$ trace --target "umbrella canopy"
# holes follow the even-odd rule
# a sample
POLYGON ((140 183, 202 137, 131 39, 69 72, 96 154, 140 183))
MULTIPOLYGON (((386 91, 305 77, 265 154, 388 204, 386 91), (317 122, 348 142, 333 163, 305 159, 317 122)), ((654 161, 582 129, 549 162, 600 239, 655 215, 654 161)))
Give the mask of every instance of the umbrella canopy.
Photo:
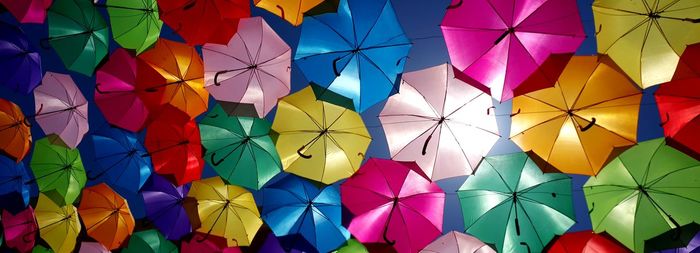
POLYGON ((81 230, 81 226, 76 208, 71 203, 64 206, 60 206, 44 194, 39 194, 38 200, 35 212, 36 218, 38 224, 40 236, 50 247, 56 253, 72 253, 76 245, 76 240, 81 230))
POLYGON ((33 23, 40 24, 44 23, 46 16, 46 11, 52 3, 52 0, 28 0, 24 1, 8 0, 0 0, 0 4, 4 5, 6 9, 10 11, 15 18, 22 23, 33 23))
POLYGON ((490 96, 454 77, 453 68, 449 63, 403 74, 399 93, 390 97, 379 115, 387 140, 392 159, 403 161, 415 161, 432 180, 437 180, 470 174, 499 138, 495 115, 492 111, 493 103, 490 96))
POLYGON ((158 40, 163 22, 159 18, 159 9, 156 0, 107 0, 106 5, 109 16, 112 31, 114 39, 123 48, 135 50, 137 53, 141 53, 153 45, 158 40))
POLYGON ((206 234, 202 237, 195 239, 203 242, 210 235, 218 236, 225 238, 227 246, 249 246, 262 223, 258 209, 251 193, 243 188, 237 186, 225 184, 221 178, 217 177, 214 177, 193 182, 190 190, 188 196, 197 200, 197 211, 201 222, 201 226, 197 231, 206 234))
POLYGON ((549 165, 542 165, 542 169, 549 172, 553 169, 566 173, 594 175, 611 159, 617 155, 620 150, 636 143, 639 106, 642 96, 640 91, 607 57, 589 56, 574 56, 565 68, 554 87, 533 92, 514 98, 511 131, 511 140, 538 160, 546 161, 549 165))
POLYGON ((547 251, 549 253, 569 253, 573 252, 588 253, 625 253, 630 251, 615 241, 602 234, 597 234, 589 230, 587 231, 583 231, 567 233, 557 238, 551 245, 547 251))
POLYGON ((310 182, 299 177, 290 175, 262 189, 262 217, 273 232, 280 240, 286 251, 296 249, 305 252, 328 252, 339 247, 349 238, 350 234, 341 224, 341 203, 338 185, 330 185, 320 189, 310 182))
MULTIPOLYGON (((658 251, 658 253, 697 253, 700 249, 700 233, 695 233, 695 235, 691 238, 689 240, 685 245, 678 248, 674 248, 666 249, 658 251)), ((648 240, 646 246, 649 247, 649 242, 648 240)))
POLYGON ((226 45, 214 44, 205 44, 202 48, 207 89, 216 100, 249 104, 254 105, 259 117, 263 117, 276 106, 278 98, 289 94, 291 73, 291 49, 261 17, 242 18, 238 25, 238 32, 226 45))
POLYGON ((700 189, 697 183, 700 179, 700 162, 666 145, 663 138, 642 142, 629 149, 610 162, 596 177, 591 177, 583 187, 594 232, 605 231, 634 252, 644 252, 644 241, 674 229, 679 232, 681 226, 700 221, 700 213, 696 212, 700 206, 700 197, 697 193, 700 189))
POLYGON ((149 111, 139 93, 145 92, 136 89, 136 60, 133 54, 124 49, 120 48, 112 53, 108 61, 100 67, 96 74, 96 81, 94 97, 95 103, 109 124, 134 132, 140 131, 145 125, 149 115, 149 111))
POLYGON ((96 68, 108 53, 109 39, 109 31, 105 21, 94 5, 92 1, 86 0, 55 0, 48 11, 49 37, 41 41, 42 47, 49 47, 45 44, 46 40, 54 49, 67 69, 80 73, 87 76, 91 76, 96 68))
POLYGON ((632 1, 624 4, 615 0, 596 0, 593 4, 593 14, 597 29, 596 36, 599 54, 608 54, 620 67, 630 77, 641 87, 645 88, 671 80, 680 56, 687 45, 700 42, 700 8, 695 0, 684 0, 664 2, 646 0, 632 1))
POLYGON ((466 234, 454 231, 452 231, 437 239, 420 251, 422 253, 493 253, 497 253, 495 251, 477 238, 466 234))
POLYGON ((88 102, 80 91, 73 80, 69 75, 47 72, 42 81, 42 85, 38 86, 34 91, 34 101, 36 112, 33 116, 43 131, 46 135, 55 134, 70 148, 76 148, 89 129, 88 118, 88 102))
POLYGON ((80 193, 86 182, 86 175, 79 151, 76 149, 69 149, 57 144, 48 137, 36 141, 30 166, 35 177, 31 182, 36 183, 40 191, 55 202, 61 206, 74 203, 80 193))
POLYGON ((458 195, 465 223, 466 232, 487 243, 494 244, 498 252, 541 252, 546 244, 556 235, 560 235, 567 231, 575 222, 574 212, 572 203, 571 178, 564 174, 556 173, 543 173, 533 160, 524 153, 516 153, 506 155, 486 157, 477 170, 473 177, 469 177, 458 191, 458 195))
MULTIPOLYGON (((31 93, 34 88, 40 84, 42 76, 41 58, 39 54, 30 43, 28 38, 20 28, 4 22, 0 22, 0 84, 18 92, 25 94, 31 93)), ((15 1, 18 2, 32 2, 30 1, 15 1)))
POLYGON ((353 0, 342 0, 339 5, 340 12, 308 17, 302 26, 300 38, 295 57, 296 63, 309 81, 325 87, 334 92, 353 100, 356 111, 362 112, 377 103, 384 100, 390 95, 397 92, 396 82, 399 74, 403 71, 405 60, 411 47, 411 43, 400 26, 390 1, 386 0, 371 1, 353 0))
POLYGON ((192 229, 189 217, 183 204, 190 188, 189 185, 176 186, 161 176, 153 175, 150 179, 144 186, 141 191, 142 196, 145 204, 146 214, 146 218, 152 222, 157 229, 164 235, 166 239, 177 240, 190 233, 192 229))
POLYGON ((34 253, 54 253, 54 251, 50 248, 45 247, 42 245, 36 245, 32 250, 31 252, 34 253))
POLYGON ((136 82, 138 89, 142 98, 151 109, 160 108, 160 105, 169 104, 188 114, 190 118, 194 118, 207 110, 209 94, 204 88, 203 78, 204 76, 202 60, 194 48, 181 43, 163 39, 159 39, 153 47, 137 57, 137 78, 136 82))
POLYGON ((490 94, 499 101, 504 101, 518 95, 513 92, 530 76, 537 73, 538 68, 551 54, 572 53, 576 51, 584 39, 585 35, 575 0, 541 1, 531 1, 519 3, 512 1, 484 0, 467 1, 453 0, 442 22, 441 26, 452 64, 459 70, 482 86, 481 88, 490 90, 490 94))
POLYGON ((234 34, 238 25, 239 19, 251 16, 249 0, 233 0, 229 1, 213 0, 159 0, 158 2, 160 9, 160 18, 178 34, 190 45, 201 45, 208 43, 226 44, 234 34))
POLYGON ((328 184, 350 176, 358 169, 371 140, 370 136, 359 114, 346 108, 316 99, 314 92, 310 86, 300 91, 281 99, 272 126, 272 130, 279 134, 276 145, 285 171, 313 180, 328 184))
POLYGON ((164 238, 158 231, 153 229, 136 232, 129 238, 128 246, 124 248, 121 252, 126 253, 179 253, 178 247, 171 242, 164 238))
POLYGON ((339 250, 334 251, 334 253, 369 253, 369 252, 362 243, 354 239, 349 239, 344 246, 343 246, 337 249, 339 250))
POLYGON ((2 210, 2 228, 4 236, 4 241, 7 246, 20 252, 27 252, 31 251, 35 243, 35 239, 38 228, 34 214, 34 210, 30 205, 27 208, 17 214, 13 214, 6 210, 2 210))
POLYGON ((257 250, 257 252, 276 253, 298 253, 303 252, 297 249, 291 248, 290 248, 286 250, 285 249, 278 238, 274 233, 270 232, 265 238, 264 242, 262 244, 257 250))
POLYGON ((86 229, 88 235, 110 250, 119 248, 133 232, 134 228, 135 222, 126 200, 104 183, 84 189, 78 210, 86 229))
POLYGON ((341 186, 343 204, 355 216, 350 223, 349 230, 360 242, 368 243, 375 242, 384 242, 391 245, 399 252, 418 252, 440 235, 442 231, 443 211, 445 200, 445 193, 438 185, 431 181, 415 163, 370 158, 360 169, 357 173, 344 182, 341 186), (409 233, 409 231, 420 231, 420 233, 409 233))
POLYGON ((244 117, 230 117, 221 106, 217 104, 199 124, 202 144, 206 151, 204 155, 205 159, 224 180, 229 183, 257 190, 281 171, 282 165, 270 135, 270 123, 263 119, 244 117))
POLYGON ((31 125, 22 112, 20 107, 10 101, 4 99, 0 99, 0 153, 12 158, 17 162, 21 162, 28 153, 31 146, 32 138, 30 129, 31 125))
POLYGON ((146 151, 139 141, 135 134, 115 128, 106 128, 91 135, 95 155, 94 159, 96 166, 91 169, 87 179, 96 180, 100 179, 111 186, 136 192, 141 188, 152 173, 151 168, 151 160, 146 151))
POLYGON ((31 181, 31 176, 28 174, 23 162, 18 163, 10 158, 0 155, 0 209, 11 211, 13 214, 26 209, 29 203, 30 193, 30 186, 24 183, 31 181))
POLYGON ((313 9, 324 2, 324 0, 296 0, 292 1, 284 0, 255 0, 254 3, 256 7, 264 9, 280 17, 295 26, 299 26, 303 20, 304 13, 313 9))
MULTIPOLYGON (((181 253, 200 253, 204 252, 211 253, 242 253, 239 247, 227 247, 227 243, 225 238, 211 235, 207 236, 206 234, 197 233, 188 241, 183 241, 181 247, 181 253), (201 240, 201 238, 206 238, 205 240, 201 240)), ((259 251, 261 252, 272 253, 265 251, 259 251)))
POLYGON ((102 244, 94 242, 81 242, 79 250, 79 253, 109 253, 112 252, 105 248, 102 244))

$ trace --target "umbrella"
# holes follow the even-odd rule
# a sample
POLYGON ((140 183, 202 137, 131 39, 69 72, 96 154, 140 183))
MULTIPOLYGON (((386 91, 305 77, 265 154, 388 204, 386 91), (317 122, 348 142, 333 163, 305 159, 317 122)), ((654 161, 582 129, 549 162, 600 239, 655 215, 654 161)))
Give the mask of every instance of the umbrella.
POLYGON ((178 247, 171 242, 166 239, 157 230, 151 229, 147 230, 136 232, 130 237, 127 247, 123 248, 122 253, 179 253, 178 247))
POLYGON ((415 162, 401 162, 374 158, 370 158, 360 169, 360 170, 341 185, 341 193, 343 205, 355 216, 348 227, 350 231, 359 241, 364 243, 383 242, 393 246, 398 252, 418 252, 440 235, 442 231, 443 211, 445 200, 445 192, 429 178, 415 162), (420 233, 414 233, 408 231, 420 231, 420 233))
POLYGON ((133 54, 124 49, 119 48, 111 55, 109 59, 104 65, 100 67, 96 74, 95 96, 95 103, 102 113, 109 124, 134 132, 139 132, 145 125, 149 115, 149 111, 144 102, 139 94, 144 92, 136 89, 136 60, 133 54))
POLYGON ((564 174, 556 173, 543 173, 534 161, 524 153, 514 153, 505 155, 486 157, 477 169, 474 177, 469 177, 457 192, 465 222, 466 232, 478 238, 484 242, 494 244, 498 252, 541 252, 545 246, 554 236, 563 234, 575 223, 571 189, 571 178, 564 174))
POLYGON ((189 217, 184 206, 185 198, 190 188, 189 185, 177 186, 174 185, 162 177, 153 175, 142 188, 141 192, 145 205, 147 219, 163 234, 166 239, 177 240, 190 233, 192 229, 189 217))
POLYGON ((31 182, 37 184, 40 192, 61 206, 74 203, 80 193, 86 182, 86 176, 80 154, 77 149, 69 149, 60 145, 56 144, 48 136, 36 141, 30 166, 35 177, 31 182))
POLYGON ((35 210, 36 218, 38 224, 40 236, 50 247, 55 253, 68 253, 73 252, 76 244, 76 240, 81 230, 81 226, 76 208, 71 203, 64 206, 60 206, 44 194, 39 194, 38 202, 35 210))
POLYGON ((15 18, 19 21, 23 23, 33 23, 40 24, 44 23, 46 16, 46 11, 52 3, 52 0, 28 0, 24 1, 10 0, 0 0, 0 4, 4 5, 6 9, 10 11, 15 18))
POLYGON ((48 48, 47 42, 53 47, 67 69, 83 74, 87 76, 91 76, 96 67, 104 58, 107 55, 109 42, 109 31, 106 23, 91 1, 87 0, 55 0, 48 11, 49 37, 41 41, 42 47, 48 48))
POLYGON ((137 57, 137 73, 136 86, 139 91, 144 91, 139 94, 149 108, 158 108, 164 104, 169 104, 188 114, 192 119, 207 110, 209 93, 203 88, 203 66, 202 61, 194 47, 160 38, 156 43, 154 47, 146 51, 137 57))
POLYGON ((34 253, 54 253, 54 251, 53 250, 42 245, 36 245, 32 250, 31 252, 34 253))
POLYGON ((611 159, 623 149, 636 143, 637 133, 637 121, 642 94, 629 78, 624 75, 607 57, 589 56, 574 56, 565 68, 554 87, 533 92, 514 98, 511 131, 511 140, 524 150, 530 152, 534 159, 546 161, 549 165, 542 165, 542 169, 549 171, 555 169, 565 173, 595 175, 611 159))
MULTIPOLYGON (((274 234, 274 233, 269 232, 264 241, 257 250, 257 252, 274 253, 302 253, 304 252, 297 249, 292 248, 287 250, 285 250, 279 239, 274 234)), ((251 247, 251 251, 256 249, 251 247)))
POLYGON ((571 232, 558 237, 549 247, 547 251, 549 253, 568 253, 572 252, 591 253, 625 253, 630 251, 612 239, 602 234, 597 234, 592 231, 588 230, 587 231, 571 232))
POLYGON ((85 226, 88 235, 110 250, 119 248, 133 232, 134 228, 135 222, 126 200, 104 183, 84 189, 79 206, 78 211, 85 226))
POLYGON ((593 14, 597 29, 596 36, 599 54, 608 54, 628 76, 643 88, 670 81, 680 57, 687 45, 700 42, 700 8, 695 0, 681 0, 662 3, 655 1, 645 0, 633 1, 623 4, 615 0, 596 0, 593 4, 593 14))
POLYGON ((23 162, 18 163, 10 158, 0 155, 0 208, 15 213, 26 209, 29 203, 30 193, 30 186, 24 183, 32 180, 26 169, 23 162))
POLYGON ((34 210, 30 205, 27 208, 17 214, 13 214, 6 210, 2 210, 2 227, 4 234, 4 241, 7 246, 20 252, 30 252, 35 243, 36 232, 38 231, 36 220, 34 214, 34 210))
POLYGON ((540 1, 531 1, 519 3, 512 1, 480 0, 469 1, 455 0, 449 7, 441 26, 452 64, 460 71, 476 82, 471 84, 490 90, 490 94, 499 101, 505 101, 520 94, 513 94, 515 88, 530 90, 519 86, 530 76, 537 73, 538 68, 551 54, 574 53, 585 38, 585 35, 575 0, 540 1))
POLYGON ((255 0, 254 2, 256 7, 264 9, 280 17, 295 26, 297 26, 301 24, 303 20, 303 16, 307 11, 311 11, 319 5, 324 3, 324 0, 297 0, 293 1, 285 0, 255 0))
POLYGON ((221 106, 217 104, 199 124, 202 144, 206 150, 205 159, 224 180, 229 183, 257 190, 281 171, 281 162, 274 144, 270 136, 270 123, 263 119, 244 117, 229 117, 221 106))
POLYGON ((358 241, 354 239, 349 239, 344 246, 343 246, 337 249, 339 250, 334 251, 334 253, 369 253, 369 252, 365 246, 358 241))
POLYGON ((163 22, 159 18, 159 9, 156 0, 107 0, 105 5, 96 5, 99 7, 106 7, 108 12, 114 39, 123 48, 135 50, 137 53, 141 53, 153 45, 159 38, 163 22))
POLYGON ((20 107, 10 101, 4 99, 0 99, 0 153, 12 158, 17 162, 22 161, 29 151, 32 139, 30 129, 31 125, 22 112, 20 107))
POLYGON ((700 207, 700 195, 696 193, 700 188, 697 183, 700 179, 700 162, 665 144, 664 138, 660 138, 642 142, 621 154, 613 160, 595 177, 591 177, 583 187, 594 232, 598 233, 605 231, 628 248, 636 252, 644 252, 644 241, 663 233, 672 230, 680 234, 681 226, 700 221, 700 213, 696 212, 700 207))
POLYGON ((249 104, 254 104, 259 117, 264 117, 277 103, 277 99, 290 93, 291 49, 261 17, 243 18, 238 25, 238 32, 226 45, 212 44, 205 44, 202 49, 205 73, 205 82, 208 90, 216 100, 249 104))
MULTIPOLYGON (((42 77, 41 57, 31 45, 28 38, 20 28, 4 22, 0 22, 0 84, 21 93, 26 94, 31 93, 34 88, 39 85, 42 77)), ((30 1, 15 1, 18 2, 32 2, 30 1)))
POLYGON ((437 180, 470 174, 499 138, 492 99, 489 95, 455 78, 452 65, 444 64, 438 66, 402 74, 401 92, 389 98, 379 117, 385 132, 392 159, 404 161, 415 161, 432 180, 437 180))
POLYGON ((135 134, 115 128, 108 128, 99 131, 91 135, 95 155, 94 160, 96 166, 89 172, 88 179, 92 181, 101 179, 111 186, 136 192, 142 187, 151 174, 151 160, 135 134))
POLYGON ((88 103, 73 80, 69 75, 47 72, 42 80, 42 84, 34 90, 34 97, 36 113, 28 118, 34 117, 45 134, 56 134, 69 148, 76 148, 89 129, 88 118, 88 103))
POLYGON ((144 155, 151 157, 155 172, 167 178, 178 185, 182 185, 200 178, 204 164, 202 157, 202 151, 199 130, 196 122, 192 120, 185 114, 171 106, 167 106, 148 127, 145 139, 145 145, 149 153, 144 155))
POLYGON ((340 193, 337 185, 330 185, 320 189, 310 182, 299 177, 290 175, 262 189, 262 217, 275 235, 279 237, 286 250, 296 249, 305 252, 328 252, 339 247, 349 238, 350 234, 341 224, 341 208, 340 193))
POLYGON ((160 18, 178 34, 190 45, 201 45, 208 43, 226 44, 236 31, 238 25, 239 19, 251 16, 249 0, 233 0, 229 1, 211 0, 159 0, 158 2, 160 9, 160 18))
MULTIPOLYGON (((242 253, 239 247, 227 247, 227 243, 225 238, 216 236, 209 236, 200 233, 196 233, 189 241, 182 242, 181 249, 181 253, 200 253, 204 252, 211 253, 242 253), (206 237, 205 241, 200 239, 206 237)), ((271 253, 264 251, 259 251, 262 252, 271 253)))
POLYGON ((471 253, 497 253, 494 250, 482 242, 477 238, 466 234, 454 231, 451 231, 437 239, 420 251, 422 253, 471 253))
POLYGON ((391 94, 397 92, 396 82, 399 74, 403 71, 405 60, 411 47, 411 43, 400 26, 390 1, 382 0, 368 2, 361 0, 342 0, 337 8, 344 11, 305 18, 306 22, 301 26, 301 33, 295 57, 296 63, 309 81, 325 87, 334 92, 353 100, 356 111, 362 112, 377 103, 384 100, 391 94))
POLYGON ((225 184, 219 177, 214 177, 193 182, 190 190, 188 196, 197 200, 197 212, 202 226, 197 231, 206 234, 195 239, 195 240, 204 241, 211 235, 226 238, 226 246, 249 246, 262 223, 259 213, 252 194, 243 188, 237 186, 225 184))
POLYGON ((663 234, 651 240, 647 240, 644 247, 648 250, 656 248, 662 248, 656 253, 697 253, 700 249, 700 232, 698 232, 698 225, 694 223, 687 226, 683 226, 682 229, 690 226, 692 229, 692 234, 685 233, 685 231, 682 232, 681 238, 679 238, 675 231, 669 231, 673 234, 669 234, 669 232, 663 234), (668 243, 673 244, 679 242, 683 244, 669 247, 668 243))
POLYGON ((281 99, 272 126, 272 130, 279 134, 276 143, 277 150, 280 156, 285 171, 313 180, 329 184, 350 176, 358 169, 364 157, 364 153, 369 145, 371 138, 359 114, 348 109, 321 100, 317 100, 311 87, 307 88, 281 99))
POLYGON ((79 249, 79 253, 109 253, 111 252, 102 245, 102 244, 94 242, 81 242, 80 248, 79 249))

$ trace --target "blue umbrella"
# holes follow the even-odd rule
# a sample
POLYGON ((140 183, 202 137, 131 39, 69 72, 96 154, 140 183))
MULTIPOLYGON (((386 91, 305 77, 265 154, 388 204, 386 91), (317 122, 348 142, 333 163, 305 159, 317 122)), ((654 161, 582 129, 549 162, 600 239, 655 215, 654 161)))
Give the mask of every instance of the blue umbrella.
POLYGON ((288 175, 282 179, 262 189, 262 218, 269 226, 275 235, 279 237, 281 244, 288 250, 295 249, 307 252, 328 252, 339 247, 348 239, 350 234, 341 224, 341 202, 338 184, 330 185, 322 189, 317 188, 310 182, 293 175, 288 175))
POLYGON ((18 163, 6 156, 0 155, 0 209, 5 209, 15 214, 25 209, 29 203, 30 193, 29 185, 24 183, 32 180, 22 162, 18 163))
POLYGON ((88 175, 89 180, 104 180, 108 185, 136 192, 140 189, 151 174, 151 161, 147 152, 138 140, 135 134, 116 128, 106 128, 91 135, 94 146, 96 168, 91 170, 88 175))
POLYGON ((385 99, 390 95, 398 91, 397 80, 398 75, 403 71, 405 60, 411 47, 411 43, 404 33, 389 0, 341 0, 338 9, 338 13, 332 13, 309 17, 304 20, 295 58, 296 62, 309 81, 325 87, 329 90, 346 97, 352 99, 356 110, 360 112, 385 99))
POLYGON ((42 76, 41 59, 39 55, 30 44, 27 37, 20 28, 0 21, 0 84, 22 93, 27 94, 31 93, 36 86, 41 82, 42 76))

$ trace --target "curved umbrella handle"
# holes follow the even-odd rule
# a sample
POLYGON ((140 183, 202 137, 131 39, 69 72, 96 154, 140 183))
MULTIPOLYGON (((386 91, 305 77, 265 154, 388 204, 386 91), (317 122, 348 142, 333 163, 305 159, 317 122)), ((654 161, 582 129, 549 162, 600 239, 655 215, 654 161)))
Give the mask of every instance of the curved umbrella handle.
POLYGON ((432 137, 432 135, 429 135, 425 142, 424 143, 423 147, 422 148, 422 155, 426 155, 427 151, 427 147, 432 137))
POLYGON ((285 17, 285 13, 283 8, 279 5, 276 5, 276 7, 280 10, 281 14, 280 15, 282 19, 286 19, 285 17))
POLYGON ((531 253, 531 250, 529 246, 526 242, 520 242, 520 245, 522 245, 526 247, 527 248, 527 252, 530 253, 531 253))
POLYGON ((521 109, 520 108, 516 111, 518 112, 512 113, 511 112, 510 117, 516 116, 517 115, 521 113, 521 109))
POLYGON ((591 121, 587 126, 583 127, 579 126, 580 130, 583 132, 587 131, 588 130, 595 125, 596 121, 596 118, 594 117, 593 116, 591 121))
POLYGON ((222 84, 218 82, 218 76, 221 74, 225 73, 227 71, 219 71, 215 73, 214 80, 214 84, 215 86, 219 86, 222 84))
POLYGON ((601 33, 602 29, 602 24, 600 24, 596 32, 595 31, 595 35, 599 35, 597 34, 601 33))
POLYGON ((400 66, 398 65, 400 64, 402 60, 410 58, 408 56, 404 56, 404 57, 399 58, 396 63, 396 66, 400 66))
POLYGON ((30 122, 28 117, 24 117, 22 121, 23 124, 28 127, 31 128, 32 126, 31 122, 30 122))
POLYGON ((339 57, 335 59, 334 59, 332 63, 333 67, 334 75, 335 73, 336 77, 341 75, 337 67, 337 65, 338 61, 342 58, 339 57))
POLYGON ((108 91, 104 91, 100 89, 100 83, 96 83, 95 88, 96 91, 101 94, 109 94, 114 92, 108 91))
POLYGON ((225 158, 220 159, 217 161, 216 162, 214 157, 216 153, 217 152, 212 152, 210 158, 211 163, 212 161, 212 165, 217 166, 221 164, 225 159, 225 158))
POLYGON ((303 154, 302 150, 307 146, 302 146, 297 150, 297 154, 301 157, 305 159, 309 159, 312 158, 312 155, 307 155, 303 154))
POLYGON ((463 0, 459 0, 459 2, 458 3, 453 5, 449 5, 446 9, 454 9, 459 7, 463 4, 463 0))
POLYGON ((384 239, 385 243, 391 246, 393 246, 396 242, 396 240, 389 240, 389 237, 388 239, 387 234, 388 228, 385 228, 382 237, 383 235, 383 241, 384 239))
POLYGON ((201 243, 207 240, 210 234, 211 233, 208 233, 203 236, 199 236, 199 238, 196 238, 195 241, 201 243))
POLYGON ((589 215, 594 211, 595 207, 595 202, 592 202, 591 204, 591 208, 588 212, 589 215))
POLYGON ((496 106, 492 106, 488 108, 487 108, 486 112, 487 110, 487 115, 490 115, 490 112, 493 108, 494 112, 496 108, 494 107, 496 106))
POLYGON ((192 8, 196 4, 196 0, 191 0, 191 1, 187 3, 187 4, 182 7, 183 9, 184 10, 188 10, 192 8))
POLYGON ((659 125, 662 127, 670 121, 670 116, 668 112, 666 112, 666 120, 660 123, 659 125))
POLYGON ((361 153, 363 152, 358 152, 357 155, 362 157, 363 161, 365 158, 365 154, 361 153))

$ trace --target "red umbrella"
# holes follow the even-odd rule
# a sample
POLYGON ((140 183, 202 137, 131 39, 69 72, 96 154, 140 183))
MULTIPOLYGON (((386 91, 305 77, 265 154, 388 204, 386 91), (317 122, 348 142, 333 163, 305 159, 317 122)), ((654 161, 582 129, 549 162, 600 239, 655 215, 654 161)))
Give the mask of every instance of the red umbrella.
POLYGON ((28 208, 14 215, 6 210, 2 210, 2 226, 4 231, 5 241, 8 247, 15 249, 20 252, 31 252, 35 244, 35 239, 38 228, 34 214, 34 209, 30 205, 28 208))
POLYGON ((248 0, 158 0, 158 4, 160 8, 160 18, 186 41, 189 45, 202 45, 206 43, 226 44, 236 32, 240 18, 250 17, 250 4, 248 0))
POLYGON ((10 11, 15 18, 22 23, 33 23, 42 24, 46 18, 47 9, 51 6, 53 0, 0 0, 0 4, 4 5, 7 10, 10 11))
POLYGON ((145 145, 151 157, 155 172, 167 178, 177 185, 182 185, 200 178, 204 164, 202 157, 202 151, 199 128, 196 122, 190 119, 188 115, 167 104, 154 120, 147 128, 145 140, 145 145))
POLYGON ((596 234, 589 230, 579 232, 567 233, 559 237, 549 248, 548 253, 624 253, 629 252, 629 250, 614 240, 602 234, 596 234))
POLYGON ((225 238, 216 236, 199 233, 195 233, 191 239, 187 241, 183 241, 181 246, 180 253, 201 253, 205 252, 212 253, 243 253, 238 247, 227 247, 227 241, 225 238))

